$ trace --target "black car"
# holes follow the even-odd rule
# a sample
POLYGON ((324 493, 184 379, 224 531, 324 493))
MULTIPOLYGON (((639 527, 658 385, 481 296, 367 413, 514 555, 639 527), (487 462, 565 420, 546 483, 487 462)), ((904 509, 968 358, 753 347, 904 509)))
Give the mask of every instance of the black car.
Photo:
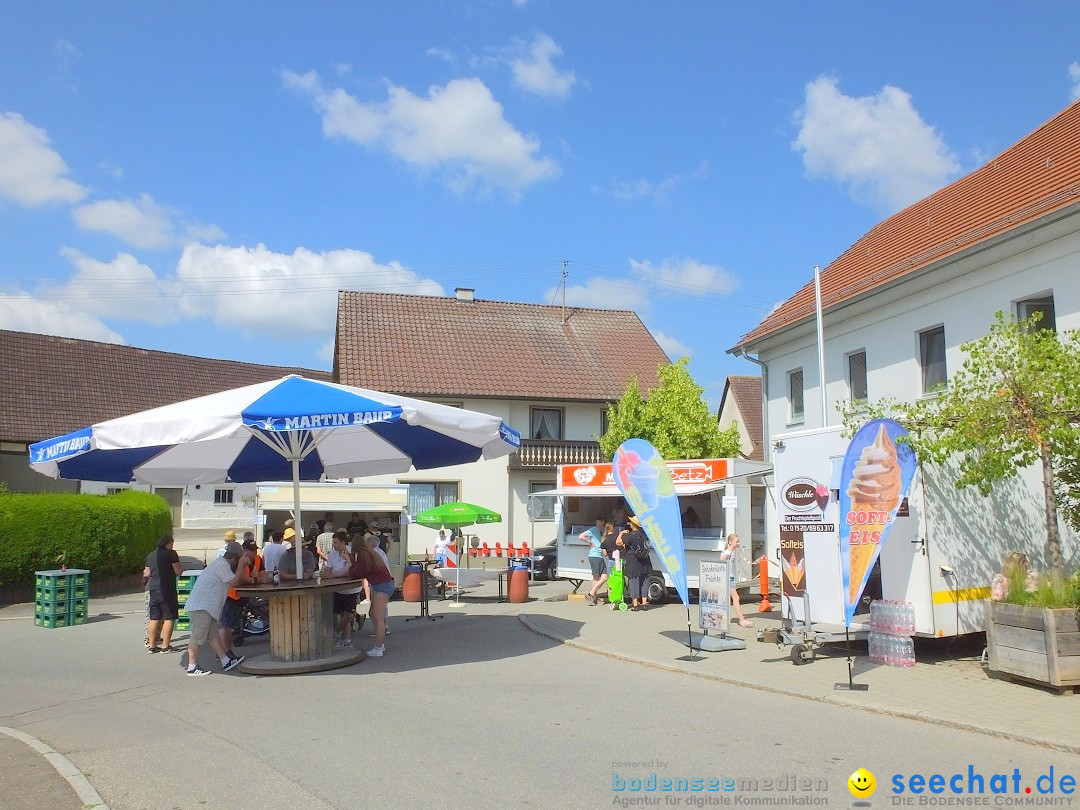
POLYGON ((536 548, 530 557, 530 565, 534 576, 540 577, 550 580, 558 579, 557 568, 557 543, 553 541, 547 545, 536 548))

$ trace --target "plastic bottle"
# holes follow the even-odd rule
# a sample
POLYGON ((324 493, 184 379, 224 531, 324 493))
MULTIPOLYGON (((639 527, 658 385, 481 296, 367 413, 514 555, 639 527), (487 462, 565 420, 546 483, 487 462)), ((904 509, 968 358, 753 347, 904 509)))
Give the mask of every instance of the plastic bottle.
POLYGON ((277 567, 274 568, 272 580, 274 585, 280 585, 280 575, 279 571, 277 567))

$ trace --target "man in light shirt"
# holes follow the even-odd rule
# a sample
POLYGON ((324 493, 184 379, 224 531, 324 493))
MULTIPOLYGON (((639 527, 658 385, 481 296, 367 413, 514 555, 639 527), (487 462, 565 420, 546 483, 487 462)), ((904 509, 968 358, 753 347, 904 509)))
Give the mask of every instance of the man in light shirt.
POLYGON ((271 536, 271 542, 264 545, 263 550, 263 554, 264 570, 272 572, 279 567, 280 556, 286 552, 283 542, 283 532, 273 532, 271 536))
POLYGON ((188 676, 198 676, 210 674, 210 670, 200 667, 198 663, 199 646, 208 643, 218 657, 225 671, 231 670, 244 660, 243 656, 233 656, 222 646, 218 631, 219 620, 229 589, 238 584, 240 578, 237 572, 239 561, 244 553, 242 547, 234 541, 229 543, 224 550, 224 555, 211 561, 199 575, 185 605, 190 617, 190 637, 188 649, 188 676))

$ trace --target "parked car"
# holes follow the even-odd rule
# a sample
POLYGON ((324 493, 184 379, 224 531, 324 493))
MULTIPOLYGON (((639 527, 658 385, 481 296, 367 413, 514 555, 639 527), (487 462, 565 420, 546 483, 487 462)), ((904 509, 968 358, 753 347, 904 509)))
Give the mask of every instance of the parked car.
POLYGON ((554 580, 558 578, 557 569, 557 545, 553 540, 550 544, 536 548, 530 557, 531 570, 535 576, 544 578, 548 580, 554 580))

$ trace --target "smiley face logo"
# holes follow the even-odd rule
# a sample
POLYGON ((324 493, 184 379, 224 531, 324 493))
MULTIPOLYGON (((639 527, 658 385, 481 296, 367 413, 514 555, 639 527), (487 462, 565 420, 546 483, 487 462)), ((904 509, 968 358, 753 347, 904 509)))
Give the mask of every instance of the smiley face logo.
POLYGON ((876 789, 876 781, 874 775, 863 767, 851 774, 847 782, 850 793, 857 798, 866 798, 872 796, 876 789))

